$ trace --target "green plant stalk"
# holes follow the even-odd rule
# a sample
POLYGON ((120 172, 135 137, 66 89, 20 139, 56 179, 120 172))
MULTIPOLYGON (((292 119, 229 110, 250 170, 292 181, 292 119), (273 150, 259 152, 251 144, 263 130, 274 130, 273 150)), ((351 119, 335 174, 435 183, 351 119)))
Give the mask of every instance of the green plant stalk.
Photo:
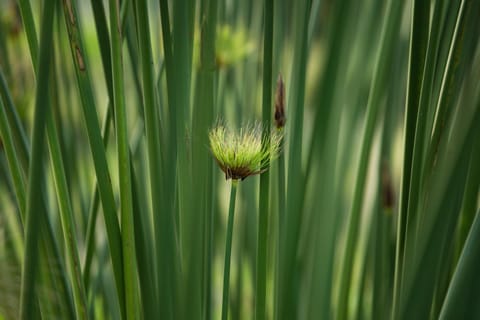
MULTIPOLYGON (((147 213, 147 206, 142 207, 140 203, 139 192, 140 188, 132 160, 130 166, 132 186, 133 209, 135 213, 133 217, 134 221, 135 235, 135 244, 138 268, 138 274, 140 286, 142 312, 142 316, 146 319, 154 319, 158 314, 158 305, 156 295, 157 290, 156 287, 157 282, 151 280, 155 278, 155 257, 151 255, 153 251, 153 238, 150 226, 150 218, 147 213)), ((131 159, 133 159, 133 154, 131 154, 131 159)))
MULTIPOLYGON (((73 304, 68 294, 61 294, 60 292, 66 293, 68 290, 67 276, 61 260, 59 250, 53 232, 51 224, 45 218, 41 227, 46 232, 42 234, 46 236, 41 238, 41 254, 46 256, 47 263, 42 265, 41 270, 51 270, 51 266, 54 265, 56 269, 59 269, 58 276, 48 276, 44 278, 55 288, 58 284, 56 281, 60 281, 60 289, 57 296, 63 299, 68 310, 68 315, 73 316, 74 312, 73 304)), ((15 164, 20 172, 22 177, 26 180, 29 168, 29 143, 11 96, 8 90, 7 85, 4 81, 1 81, 1 94, 5 101, 5 111, 10 125, 12 125, 11 130, 16 143, 15 151, 19 162, 15 164)), ((20 221, 25 224, 25 202, 23 205, 24 211, 20 210, 20 221)), ((41 210, 45 210, 46 196, 44 192, 42 194, 41 210)), ((21 193, 26 194, 25 188, 25 183, 22 185, 17 185, 16 188, 19 188, 21 193)), ((34 47, 35 52, 39 51, 34 47)), ((28 32, 29 35, 33 34, 28 32)))
POLYGON ((25 256, 22 271, 21 291, 20 314, 20 319, 34 319, 36 306, 35 295, 36 270, 39 262, 38 255, 38 248, 37 244, 39 237, 39 226, 42 218, 45 218, 43 210, 38 210, 41 205, 41 193, 37 188, 41 185, 44 178, 43 161, 45 128, 46 118, 49 111, 48 104, 48 90, 51 52, 53 40, 53 17, 55 13, 55 2, 51 0, 44 1, 41 26, 40 51, 38 70, 37 86, 35 104, 34 124, 32 134, 32 152, 29 173, 27 196, 25 232, 25 256))
POLYGON ((69 0, 63 0, 63 7, 66 27, 69 35, 69 42, 82 104, 82 109, 85 121, 90 147, 92 154, 103 211, 109 245, 115 281, 121 314, 125 314, 125 293, 123 279, 123 271, 121 237, 114 198, 110 175, 107 163, 105 149, 101 134, 92 86, 92 82, 90 78, 88 62, 84 53, 85 52, 83 42, 77 22, 78 20, 76 6, 69 0))
MULTIPOLYGON (((270 176, 270 171, 267 169, 260 177, 259 205, 258 222, 256 281, 256 292, 255 297, 256 301, 255 312, 255 319, 260 320, 265 319, 266 315, 266 294, 267 272, 267 242, 269 214, 269 194, 270 188, 269 184, 270 176)), ((272 67, 273 61, 272 57, 273 53, 273 19, 274 9, 273 0, 265 0, 264 5, 264 18, 265 22, 263 63, 263 90, 262 119, 264 126, 264 131, 263 135, 266 137, 270 136, 272 111, 272 67)), ((267 149, 270 139, 263 139, 263 143, 267 149)))
POLYGON ((477 164, 480 159, 480 140, 477 140, 473 148, 473 153, 470 161, 468 177, 466 183, 462 208, 462 215, 461 215, 457 231, 458 233, 456 242, 455 255, 454 261, 456 262, 461 253, 462 248, 463 248, 471 226, 475 218, 475 211, 477 207, 477 196, 480 190, 480 168, 477 164))
MULTIPOLYGON (((89 207, 87 227, 86 236, 85 235, 86 250, 85 259, 83 268, 83 272, 84 284, 86 292, 87 292, 90 285, 90 271, 93 257, 95 249, 95 238, 96 222, 98 214, 98 210, 100 202, 99 193, 98 183, 95 181, 91 198, 92 199, 89 207)), ((103 142, 105 149, 107 149, 109 138, 108 139, 111 125, 113 121, 113 107, 110 101, 107 107, 107 111, 103 122, 102 131, 103 142)))
MULTIPOLYGON (((155 84, 152 65, 153 61, 151 50, 149 22, 147 18, 148 16, 148 6, 147 1, 136 1, 136 6, 138 35, 143 84, 143 103, 146 129, 149 177, 152 210, 154 214, 154 219, 157 219, 162 207, 161 202, 162 198, 161 185, 161 162, 159 146, 160 146, 159 137, 160 128, 158 127, 159 121, 158 109, 155 103, 155 84)), ((147 310, 156 310, 157 304, 147 307, 147 310)), ((157 296, 157 292, 150 292, 154 297, 157 296)), ((154 288, 158 285, 155 283, 154 288)), ((155 266, 155 258, 153 262, 155 266)), ((153 270, 157 270, 156 266, 153 270)))
POLYGON ((403 263, 404 267, 400 269, 404 274, 399 293, 395 292, 396 298, 394 311, 397 318, 401 318, 407 314, 422 314, 426 316, 428 312, 425 303, 431 303, 430 299, 431 295, 427 288, 436 285, 431 283, 437 281, 433 274, 428 278, 421 265, 427 263, 435 265, 440 261, 438 257, 441 253, 432 243, 442 240, 450 233, 440 221, 440 211, 442 216, 441 221, 449 221, 453 224, 455 220, 446 220, 446 218, 458 214, 452 207, 453 200, 449 201, 450 215, 446 208, 439 209, 437 205, 445 202, 443 197, 437 198, 438 203, 433 202, 441 193, 448 194, 453 198, 457 194, 452 194, 452 181, 457 181, 456 192, 465 181, 449 179, 450 170, 455 170, 455 176, 461 176, 460 171, 451 168, 458 165, 454 164, 453 159, 460 162, 466 149, 456 149, 463 134, 462 129, 467 128, 470 119, 461 125, 455 121, 461 117, 468 119, 465 115, 473 112, 468 100, 463 100, 458 104, 462 109, 454 116, 456 101, 451 101, 463 80, 464 61, 468 50, 465 50, 465 45, 471 43, 473 33, 468 31, 478 30, 472 26, 473 19, 470 12, 477 12, 471 6, 474 2, 462 1, 458 12, 455 16, 455 25, 451 41, 446 41, 448 48, 448 57, 444 66, 442 81, 436 106, 437 120, 443 123, 433 133, 428 147, 425 163, 422 172, 423 188, 429 192, 423 195, 417 209, 422 215, 412 217, 416 220, 412 228, 406 230, 405 250, 403 263), (444 234, 439 234, 439 230, 446 230, 444 234), (448 163, 443 167, 448 169, 442 170, 441 165, 448 163), (459 136, 454 135, 461 131, 459 136), (427 262, 425 256, 429 257, 427 262), (429 243, 431 247, 427 247, 429 243))
MULTIPOLYGON (((428 178, 425 184, 425 189, 429 191, 422 196, 421 208, 424 213, 416 222, 422 225, 422 232, 418 233, 416 229, 409 235, 413 238, 406 248, 410 259, 404 264, 409 268, 404 272, 411 277, 405 277, 405 297, 409 303, 401 306, 404 313, 429 315, 428 305, 431 301, 433 294, 425 289, 436 285, 436 280, 427 269, 421 267, 426 264, 437 265, 442 269, 441 258, 441 252, 435 244, 441 239, 445 241, 450 241, 453 230, 450 225, 455 223, 460 207, 453 204, 461 202, 462 195, 457 193, 464 188, 466 172, 469 160, 465 160, 465 155, 471 151, 476 141, 473 137, 478 137, 477 126, 480 114, 478 107, 480 99, 477 83, 472 76, 478 74, 474 72, 467 73, 469 76, 465 82, 465 63, 460 63, 469 59, 470 53, 467 48, 472 43, 478 29, 478 21, 473 14, 479 10, 479 2, 463 1, 458 14, 452 41, 449 45, 448 67, 449 80, 442 79, 442 87, 438 104, 443 103, 447 104, 441 108, 449 109, 449 115, 445 120, 445 126, 437 147, 433 147, 436 151, 435 160, 431 165, 427 162, 428 178), (464 84, 460 101, 450 101, 451 96, 459 86, 459 82, 464 84), (425 256, 430 256, 430 260, 426 260, 425 256), (443 91, 449 92, 445 97, 443 91), (424 285, 419 287, 419 281, 424 285)), ((437 111, 440 112, 441 107, 437 105, 437 111)))
POLYGON ((298 238, 302 217, 303 210, 299 210, 298 206, 302 201, 304 186, 304 174, 302 170, 303 130, 304 107, 306 82, 306 70, 308 55, 308 42, 307 44, 309 14, 311 6, 311 0, 304 0, 298 8, 299 12, 304 13, 298 17, 297 26, 298 42, 296 45, 295 57, 296 61, 292 73, 292 89, 290 98, 293 102, 288 104, 294 107, 291 112, 292 117, 291 126, 289 162, 288 163, 288 181, 289 183, 287 192, 285 223, 286 227, 283 235, 283 241, 279 244, 282 248, 280 259, 279 272, 279 299, 278 301, 280 309, 277 314, 280 319, 291 319, 297 317, 296 310, 297 304, 293 278, 296 261, 298 238))
POLYGON ((464 61, 468 51, 468 47, 465 38, 473 40, 474 33, 470 34, 465 32, 465 18, 468 14, 469 7, 473 6, 471 1, 459 0, 460 2, 452 34, 448 48, 448 52, 445 63, 438 95, 438 99, 436 105, 436 120, 427 128, 432 130, 431 139, 427 151, 424 167, 428 169, 423 170, 423 181, 430 173, 429 168, 433 167, 436 160, 439 142, 445 133, 444 128, 451 114, 452 108, 450 107, 461 88, 463 72, 460 72, 465 69, 465 65, 464 61))
POLYGON ((222 320, 228 320, 229 295, 229 286, 230 272, 231 252, 233 231, 234 217, 235 207, 236 195, 238 184, 238 180, 232 180, 230 197, 230 201, 228 217, 226 238, 225 247, 224 275, 223 282, 223 287, 222 310, 222 320))
POLYGON ((38 57, 38 45, 37 36, 35 30, 35 26, 32 12, 31 5, 29 0, 19 0, 18 3, 20 8, 20 12, 22 16, 23 25, 26 31, 27 35, 27 40, 31 54, 30 55, 32 61, 32 65, 36 68, 38 57))
POLYGON ((480 210, 477 210, 475 218, 470 230, 457 266, 454 273, 443 304, 439 318, 440 320, 455 319, 461 315, 464 319, 475 318, 474 311, 478 312, 478 308, 472 308, 472 305, 468 306, 469 301, 473 303, 474 290, 472 286, 473 283, 478 283, 478 267, 480 264, 480 210))
POLYGON ((128 139, 126 106, 125 105, 122 50, 122 44, 121 29, 119 11, 119 2, 115 0, 109 0, 110 18, 111 48, 113 85, 114 95, 116 139, 117 143, 119 176, 120 180, 120 197, 121 219, 123 264, 124 270, 123 276, 125 295, 125 319, 136 319, 137 289, 135 244, 133 218, 133 207, 130 164, 129 144, 128 139))
MULTIPOLYGON (((429 4, 421 1, 415 1, 412 6, 412 17, 411 21, 412 29, 410 40, 409 63, 409 72, 407 97, 405 141, 404 166, 404 175, 402 183, 402 187, 398 229, 398 257, 396 260, 399 267, 399 272, 395 273, 395 285, 394 295, 400 297, 402 288, 403 269, 402 265, 404 260, 403 254, 405 245, 404 240, 404 236, 414 211, 418 204, 420 181, 420 171, 422 167, 425 128, 427 103, 424 100, 430 92, 426 92, 424 73, 428 39, 428 24, 424 24, 429 18, 429 4)), ((394 299, 393 313, 396 313, 397 303, 397 299, 394 299)))
POLYGON ((60 137, 55 123, 56 119, 54 114, 57 109, 58 113, 58 95, 54 94, 60 90, 56 84, 54 76, 55 72, 55 65, 53 65, 51 78, 54 85, 50 91, 50 97, 53 107, 52 112, 47 115, 47 133, 53 177, 54 187, 57 195, 62 231, 64 239, 67 263, 73 294, 74 310, 77 319, 88 319, 85 290, 83 284, 78 252, 77 245, 77 239, 72 206, 71 204, 70 195, 68 191, 67 178, 63 159, 61 155, 61 148, 59 138, 60 137))
MULTIPOLYGON (((173 27, 172 31, 173 43, 173 54, 175 58, 175 71, 172 78, 169 78, 167 73, 167 81, 174 80, 175 100, 175 105, 169 105, 169 109, 176 108, 176 129, 177 159, 177 177, 176 181, 177 187, 177 196, 176 194, 178 213, 178 237, 180 252, 181 265, 180 269, 185 269, 184 262, 187 261, 188 253, 188 240, 189 234, 188 225, 190 220, 189 215, 193 214, 192 201, 190 201, 192 169, 191 162, 189 155, 191 152, 191 141, 189 141, 191 117, 190 109, 191 73, 191 53, 193 37, 193 30, 194 20, 190 15, 195 12, 195 5, 193 0, 187 0, 182 2, 173 2, 173 27)), ((177 311, 184 312, 185 308, 177 308, 177 311)), ((180 290, 183 290, 183 286, 180 286, 180 290)))
POLYGON ((65 173, 64 165, 61 157, 61 153, 57 130, 53 121, 53 117, 48 117, 47 124, 47 133, 49 137, 48 142, 50 150, 54 181, 60 210, 60 214, 62 226, 66 247, 66 256, 70 272, 73 295, 75 306, 75 310, 77 319, 88 319, 84 285, 83 284, 81 270, 77 248, 77 239, 75 229, 73 213, 69 195, 65 173))
POLYGON ((110 46, 110 42, 107 23, 105 15, 105 11, 104 6, 102 1, 91 0, 92 11, 93 11, 96 30, 97 34, 98 44, 100 49, 102 64, 106 82, 108 94, 110 101, 113 102, 113 89, 112 70, 110 54, 111 50, 110 46))
MULTIPOLYGON (((1 69, 0 70, 0 96, 3 97, 4 105, 4 111, 6 115, 7 119, 9 123, 12 140, 17 147, 16 149, 18 162, 17 165, 22 167, 19 169, 21 172, 28 171, 28 164, 29 152, 28 139, 24 130, 18 113, 11 96, 9 90, 5 77, 1 69)), ((23 174, 22 177, 26 177, 23 174)))
POLYGON ((212 190, 213 171, 213 163, 210 152, 205 146, 209 143, 207 133, 214 120, 214 114, 216 107, 215 91, 216 87, 215 81, 217 74, 215 43, 217 28, 218 0, 202 0, 200 6, 200 64, 196 75, 195 96, 193 100, 192 135, 195 139, 192 144, 192 179, 196 183, 192 183, 192 193, 196 210, 192 210, 189 214, 189 222, 187 228, 189 234, 188 243, 190 250, 187 261, 185 265, 187 274, 186 288, 183 297, 184 301, 190 301, 192 307, 187 310, 186 318, 191 319, 200 314, 207 319, 211 319, 211 280, 213 260, 211 260, 213 246, 209 241, 211 232, 214 228, 212 222, 212 194, 216 193, 212 190), (203 264, 199 268, 198 263, 203 264), (192 298, 190 293, 195 294, 192 298))
POLYGON ((383 24, 379 50, 377 53, 375 69, 367 103, 366 120, 361 142, 361 152, 355 185, 353 201, 349 216, 346 243, 341 272, 337 311, 338 309, 337 319, 347 319, 348 315, 348 308, 349 294, 353 264, 354 249, 358 236, 358 230, 361 210, 363 202, 368 162, 372 144, 374 132, 380 108, 383 92, 382 87, 386 81, 388 68, 394 46, 393 44, 400 26, 400 22, 402 14, 402 3, 398 1, 389 1, 387 5, 386 15, 383 24))
POLYGON ((351 6, 351 0, 338 1, 334 3, 333 14, 329 37, 329 43, 327 55, 327 63, 325 67, 324 75, 322 78, 317 100, 320 104, 315 116, 313 134, 314 139, 311 139, 307 163, 306 171, 311 173, 311 168, 313 164, 313 160, 315 153, 319 154, 321 143, 325 138, 326 132, 328 125, 327 121, 330 117, 331 109, 333 109, 334 94, 339 72, 342 62, 340 52, 345 39, 348 34, 347 30, 348 24, 344 22, 343 18, 345 14, 351 6))
POLYGON ((167 146, 169 151, 165 158, 165 174, 164 185, 166 204, 166 209, 154 214, 155 234, 158 274, 158 282, 159 316, 163 319, 173 319, 173 309, 176 298, 174 291, 176 262, 175 247, 175 202, 176 177, 177 165, 176 161, 177 157, 176 124, 177 113, 175 91, 173 80, 174 76, 174 65, 172 49, 172 42, 170 29, 168 0, 159 0, 162 30, 163 45, 166 73, 167 98, 169 107, 168 131, 168 139, 167 146), (171 261, 172 263, 167 264, 163 261, 171 261))
MULTIPOLYGON (((25 180, 22 173, 15 148, 11 130, 6 114, 6 110, 2 100, 0 97, 0 135, 4 146, 9 168, 9 171, 12 177, 15 194, 17 200, 17 204, 20 212, 25 212, 26 197, 25 190, 25 180)), ((0 81, 4 81, 3 75, 0 71, 0 81)))
POLYGON ((274 302, 273 319, 277 319, 278 317, 279 304, 280 274, 279 270, 281 261, 281 245, 284 232, 284 228, 286 204, 285 197, 286 197, 285 190, 285 166, 284 143, 284 138, 281 139, 280 146, 281 151, 277 160, 278 176, 278 206, 277 229, 276 257, 274 271, 275 275, 274 292, 274 302))

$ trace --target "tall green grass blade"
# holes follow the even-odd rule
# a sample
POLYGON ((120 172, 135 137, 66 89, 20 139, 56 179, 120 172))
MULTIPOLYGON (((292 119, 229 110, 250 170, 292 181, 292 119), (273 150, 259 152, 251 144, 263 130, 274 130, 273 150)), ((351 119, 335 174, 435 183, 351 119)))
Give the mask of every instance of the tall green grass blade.
MULTIPOLYGON (((88 214, 88 218, 86 234, 85 238, 86 248, 85 258, 83 268, 83 274, 85 290, 88 291, 90 284, 90 272, 94 253, 95 249, 95 235, 96 225, 100 201, 99 196, 99 191, 97 181, 93 188, 93 193, 89 207, 88 214)), ((102 131, 103 143, 106 149, 108 144, 111 125, 113 121, 113 108, 111 103, 109 103, 105 117, 103 122, 102 131)))
POLYGON ((30 57, 35 70, 36 69, 38 58, 39 60, 38 50, 39 46, 38 45, 38 40, 37 34, 35 30, 35 25, 32 12, 31 5, 29 0, 19 0, 19 5, 24 27, 27 35, 27 39, 30 51, 30 57))
POLYGON ((0 86, 1 90, 0 94, 3 99, 5 110, 5 114, 9 123, 12 139, 15 144, 17 152, 17 156, 19 163, 24 172, 28 171, 29 146, 27 137, 16 108, 11 95, 5 78, 3 74, 0 69, 0 86))
POLYGON ((173 80, 175 76, 173 53, 172 38, 170 28, 170 23, 168 1, 164 0, 159 0, 162 30, 163 50, 166 67, 166 77, 168 112, 168 142, 167 144, 168 152, 164 152, 165 164, 165 174, 164 185, 166 205, 166 209, 154 214, 156 252, 157 256, 158 276, 158 282, 159 314, 162 319, 174 319, 174 313, 173 309, 177 294, 174 290, 176 269, 175 240, 175 207, 177 159, 177 121, 176 94, 173 80), (172 263, 164 263, 169 260, 172 263))
POLYGON ((36 267, 39 263, 37 246, 39 237, 39 233, 38 226, 42 218, 45 219, 45 213, 41 210, 35 212, 41 205, 41 194, 37 189, 42 183, 44 179, 43 162, 45 127, 48 110, 48 91, 49 77, 53 31, 53 17, 55 13, 55 5, 53 1, 45 1, 43 9, 40 42, 41 45, 39 58, 37 86, 36 91, 34 125, 32 133, 32 152, 29 173, 27 196, 25 231, 25 256, 22 271, 22 282, 20 311, 19 315, 21 319, 31 319, 35 318, 36 304, 35 297, 36 267))
POLYGON ((464 95, 460 101, 452 101, 452 95, 444 93, 455 91, 461 86, 460 82, 466 66, 453 62, 463 57, 462 62, 468 61, 469 50, 463 51, 464 46, 471 41, 469 37, 474 35, 475 25, 470 15, 472 2, 462 2, 458 15, 454 34, 451 42, 444 77, 437 104, 437 121, 444 122, 441 128, 442 134, 436 138, 434 133, 430 143, 424 170, 423 169, 424 190, 416 209, 418 214, 413 217, 412 227, 406 230, 404 282, 402 296, 398 302, 401 308, 397 316, 403 317, 413 313, 423 318, 432 312, 435 316, 438 312, 438 306, 430 307, 434 298, 433 291, 444 269, 440 262, 445 253, 438 244, 449 243, 453 227, 457 221, 465 179, 468 161, 465 157, 469 154, 471 147, 469 140, 471 136, 471 119, 467 120, 464 116, 475 118, 475 105, 470 101, 477 101, 476 95, 464 95), (438 265, 436 270, 427 274, 425 265, 438 265), (443 196, 450 193, 451 199, 447 201, 443 196), (438 206, 443 204, 443 210, 438 206), (464 122, 460 125, 459 119, 464 122))
POLYGON ((66 27, 68 31, 70 48, 75 67, 75 72, 82 104, 82 109, 86 124, 88 137, 93 158, 99 191, 102 204, 107 233, 114 272, 115 281, 120 307, 124 315, 125 303, 123 277, 123 272, 121 240, 120 229, 116 214, 116 209, 109 171, 106 158, 105 149, 103 145, 95 103, 87 58, 84 54, 85 49, 78 24, 77 11, 76 6, 68 0, 63 2, 63 8, 66 27))
POLYGON ((299 214, 298 206, 302 204, 303 189, 302 152, 304 104, 305 101, 306 65, 308 54, 307 33, 311 1, 307 0, 302 2, 298 8, 299 12, 297 23, 298 41, 296 45, 295 58, 295 64, 292 70, 292 89, 289 101, 293 101, 288 105, 294 106, 290 109, 291 119, 290 148, 288 167, 287 209, 285 219, 285 225, 290 226, 285 231, 284 237, 281 245, 283 253, 280 258, 281 260, 279 272, 279 308, 278 315, 280 319, 288 319, 296 317, 296 300, 294 288, 294 272, 299 232, 300 232, 301 214, 299 214))
MULTIPOLYGON (((270 198, 270 173, 269 169, 260 176, 259 204, 258 221, 257 252, 256 285, 256 292, 255 296, 256 302, 255 319, 260 320, 266 318, 266 295, 267 273, 267 238, 269 226, 269 222, 270 208, 269 204, 270 198)), ((268 137, 271 131, 272 103, 272 87, 273 25, 274 5, 272 0, 266 0, 264 3, 264 34, 263 63, 262 119, 264 126, 264 136, 268 137)), ((268 145, 271 141, 268 139, 264 139, 263 143, 268 145)))
POLYGON ((472 225, 459 261, 454 273, 440 314, 439 319, 475 319, 480 313, 480 311, 476 305, 476 294, 471 283, 478 284, 479 282, 477 270, 480 264, 480 211, 477 211, 474 221, 472 225))
POLYGON ((200 57, 196 76, 195 95, 193 101, 192 126, 192 160, 192 182, 193 207, 197 210, 192 210, 187 228, 190 236, 187 245, 191 248, 186 263, 186 291, 184 295, 184 301, 191 301, 192 306, 185 316, 190 319, 201 317, 207 319, 211 318, 212 294, 211 284, 212 278, 212 258, 213 244, 210 240, 210 235, 214 227, 211 222, 213 218, 212 203, 213 185, 213 162, 209 150, 205 147, 209 144, 207 132, 214 122, 214 112, 216 105, 216 81, 217 71, 215 46, 217 21, 217 0, 201 1, 200 10, 200 57), (202 263, 201 268, 196 263, 202 263))
MULTIPOLYGON (((400 209, 398 221, 397 258, 397 264, 402 265, 404 260, 403 255, 405 243, 403 237, 408 226, 411 222, 409 216, 414 214, 414 209, 418 204, 418 197, 420 182, 419 170, 421 170, 423 161, 423 138, 425 133, 426 111, 428 105, 425 100, 422 104, 421 99, 429 94, 427 84, 422 89, 422 84, 425 84, 424 72, 428 40, 428 23, 424 23, 429 20, 429 13, 430 7, 428 3, 420 1, 414 1, 412 8, 412 17, 411 19, 412 31, 410 39, 409 68, 409 73, 407 97, 405 133, 404 176, 403 175, 400 209)), ((403 277, 402 272, 396 272, 395 296, 401 296, 403 277)), ((394 302, 394 314, 397 306, 397 300, 395 297, 394 302)), ((397 267, 397 270, 403 270, 403 267, 397 267)))
MULTIPOLYGON (((45 237, 42 237, 40 243, 41 256, 47 258, 41 262, 41 270, 58 270, 58 274, 54 276, 46 275, 44 278, 48 280, 49 285, 58 286, 59 292, 68 292, 67 276, 65 270, 62 265, 58 248, 50 222, 46 220, 42 220, 41 228, 44 232, 45 237)), ((12 126, 12 136, 15 137, 17 158, 21 161, 16 164, 22 172, 22 177, 26 176, 29 169, 29 143, 27 140, 25 131, 19 117, 16 106, 14 104, 10 93, 5 82, 1 80, 1 94, 6 102, 5 109, 8 120, 12 126)), ((68 307, 68 314, 73 315, 73 307, 68 294, 57 296, 57 298, 63 298, 64 306, 68 307)), ((46 193, 41 191, 42 198, 40 210, 46 210, 46 193)), ((25 210, 20 210, 20 216, 23 223, 25 223, 25 210)), ((21 193, 25 193, 25 186, 17 185, 21 193)), ((34 30, 26 34, 29 36, 36 37, 34 30)), ((38 52, 37 48, 31 48, 34 52, 38 52)), ((37 59, 32 58, 32 62, 36 63, 37 59)), ((35 39, 29 43, 38 43, 35 39)), ((23 16, 32 16, 27 13, 23 16)))
POLYGON ((226 237, 225 250, 223 284, 222 307, 222 320, 228 320, 229 302, 230 280, 230 270, 231 256, 232 242, 234 222, 235 204, 236 200, 236 194, 238 186, 238 180, 232 180, 231 185, 230 199, 226 237))
POLYGON ((124 91, 124 85, 122 44, 119 1, 109 1, 110 15, 110 23, 112 70, 114 95, 115 117, 116 140, 117 144, 119 176, 120 184, 120 199, 123 261, 122 262, 124 271, 123 276, 125 295, 125 319, 136 319, 137 289, 135 242, 133 220, 133 208, 131 179, 129 146, 127 126, 127 118, 124 91))
POLYGON ((109 99, 112 104, 114 100, 113 95, 112 65, 110 54, 111 51, 110 46, 110 41, 104 6, 102 1, 98 1, 92 0, 91 3, 96 28, 97 36, 101 54, 102 62, 103 69, 107 86, 109 99))
POLYGON ((169 75, 167 71, 167 81, 173 81, 175 100, 173 105, 169 102, 169 109, 176 108, 176 133, 175 133, 177 149, 177 177, 176 181, 177 185, 178 213, 178 227, 180 251, 180 270, 184 269, 189 250, 187 246, 189 234, 188 226, 191 220, 191 215, 193 211, 189 197, 190 196, 192 171, 191 162, 188 155, 191 153, 191 129, 190 125, 191 114, 190 103, 192 54, 193 32, 195 9, 195 4, 193 0, 187 0, 182 3, 178 2, 173 2, 173 15, 172 44, 173 56, 178 63, 173 74, 173 78, 169 78, 169 75))
MULTIPOLYGON (((150 31, 148 21, 145 17, 148 17, 148 6, 146 1, 136 1, 137 24, 139 39, 139 47, 141 58, 140 60, 142 69, 143 89, 143 105, 145 117, 149 176, 149 182, 151 198, 150 200, 155 222, 161 213, 162 203, 161 184, 162 180, 161 171, 161 163, 159 145, 159 118, 157 106, 155 102, 155 84, 152 66, 153 62, 150 39, 150 31)), ((151 306, 146 310, 155 310, 156 306, 151 306)), ((152 292, 151 295, 156 296, 158 292, 152 292)))
POLYGON ((62 226, 66 248, 66 256, 70 273, 72 287, 76 314, 77 319, 88 319, 87 312, 85 292, 82 278, 77 246, 77 238, 75 230, 74 217, 65 175, 65 169, 63 164, 57 130, 53 121, 53 117, 49 117, 47 121, 47 132, 49 136, 49 145, 51 157, 54 180, 57 193, 57 198, 59 203, 62 226))
MULTIPOLYGON (((14 187, 18 207, 20 212, 25 212, 26 201, 25 186, 25 179, 22 173, 23 172, 19 162, 10 127, 5 106, 1 98, 0 99, 0 133, 7 159, 14 187)), ((2 94, 7 89, 5 80, 3 74, 0 69, 0 80, 2 87, 2 94)))
POLYGON ((135 240, 136 252, 138 264, 138 274, 140 283, 142 310, 141 316, 145 318, 154 318, 158 313, 158 304, 156 296, 157 292, 156 286, 156 282, 151 280, 155 278, 155 272, 154 268, 155 264, 155 257, 151 255, 154 247, 153 238, 150 228, 150 218, 139 202, 139 184, 133 165, 131 165, 132 185, 132 193, 134 216, 135 240))
POLYGON ((400 2, 394 1, 390 1, 387 6, 385 18, 383 24, 379 50, 376 57, 375 67, 367 105, 365 125, 361 141, 361 153, 355 183, 353 201, 348 218, 348 226, 345 252, 342 267, 339 292, 338 297, 338 310, 337 319, 346 319, 348 315, 349 288, 350 288, 354 248, 357 241, 360 216, 364 196, 367 167, 373 139, 374 130, 381 104, 381 99, 383 96, 383 86, 385 85, 389 69, 387 68, 390 64, 394 47, 393 42, 399 31, 402 12, 402 7, 400 2))

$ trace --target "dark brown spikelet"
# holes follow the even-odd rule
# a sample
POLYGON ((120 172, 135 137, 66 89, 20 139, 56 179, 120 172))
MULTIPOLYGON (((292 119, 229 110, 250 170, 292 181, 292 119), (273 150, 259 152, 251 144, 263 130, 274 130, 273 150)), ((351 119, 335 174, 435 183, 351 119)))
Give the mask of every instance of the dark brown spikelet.
POLYGON ((279 75, 277 82, 276 94, 275 99, 275 112, 274 117, 276 125, 276 127, 280 129, 284 127, 286 122, 285 109, 285 89, 283 80, 281 75, 279 75))
POLYGON ((395 194, 391 176, 389 167, 385 162, 382 167, 381 177, 382 199, 382 204, 384 209, 388 210, 392 210, 395 204, 395 194))

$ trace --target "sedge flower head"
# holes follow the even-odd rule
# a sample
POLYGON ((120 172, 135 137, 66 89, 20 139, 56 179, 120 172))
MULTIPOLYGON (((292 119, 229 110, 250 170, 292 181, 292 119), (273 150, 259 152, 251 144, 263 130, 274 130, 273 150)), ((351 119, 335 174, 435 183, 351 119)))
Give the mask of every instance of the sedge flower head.
POLYGON ((262 173, 268 169, 270 162, 279 155, 282 136, 280 131, 276 130, 266 135, 263 134, 263 128, 261 124, 256 123, 252 125, 248 125, 237 132, 232 131, 222 124, 217 124, 209 133, 210 149, 218 164, 225 174, 226 179, 242 180, 249 176, 262 173))

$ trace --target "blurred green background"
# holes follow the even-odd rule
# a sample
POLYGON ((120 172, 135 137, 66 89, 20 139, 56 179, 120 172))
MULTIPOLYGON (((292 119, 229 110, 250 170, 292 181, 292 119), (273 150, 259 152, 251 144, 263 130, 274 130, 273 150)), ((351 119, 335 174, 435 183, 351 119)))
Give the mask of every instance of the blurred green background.
POLYGON ((239 182, 235 211, 228 306, 229 319, 480 319, 480 221, 478 217, 480 177, 480 0, 339 0, 259 1, 184 0, 58 1, 0 0, 0 319, 220 319, 230 181, 226 181, 209 150, 208 131, 220 120, 237 130, 256 120, 273 129, 277 79, 284 80, 286 120, 282 153, 265 172, 239 182))

